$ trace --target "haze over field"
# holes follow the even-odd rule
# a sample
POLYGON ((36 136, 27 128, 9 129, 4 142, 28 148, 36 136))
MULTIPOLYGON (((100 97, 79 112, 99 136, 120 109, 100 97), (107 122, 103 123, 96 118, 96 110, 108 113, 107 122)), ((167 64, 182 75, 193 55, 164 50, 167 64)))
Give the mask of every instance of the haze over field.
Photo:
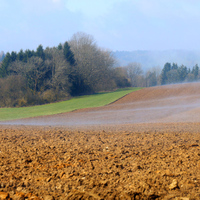
POLYGON ((1 39, 0 46, 0 51, 8 52, 30 49, 36 49, 40 43, 45 47, 50 46, 56 46, 60 43, 70 39, 73 34, 80 31, 93 35, 99 46, 115 51, 117 50, 121 51, 146 50, 162 50, 175 49, 198 50, 200 45, 200 40, 198 40, 200 33, 199 21, 200 17, 200 1, 196 0, 189 1, 187 0, 164 0, 160 1, 156 0, 94 0, 96 1, 88 0, 22 0, 14 1, 0 0, 0 16, 1 20, 0 27, 0 35, 1 39))
POLYGON ((115 102, 109 105, 101 107, 79 110, 72 112, 49 116, 40 117, 17 120, 1 122, 0 124, 24 125, 55 126, 61 126, 104 125, 121 125, 126 124, 149 123, 161 123, 184 122, 199 122, 200 118, 199 112, 200 108, 200 96, 199 91, 200 87, 200 83, 189 83, 185 84, 181 84, 161 86, 147 88, 131 93, 115 102))

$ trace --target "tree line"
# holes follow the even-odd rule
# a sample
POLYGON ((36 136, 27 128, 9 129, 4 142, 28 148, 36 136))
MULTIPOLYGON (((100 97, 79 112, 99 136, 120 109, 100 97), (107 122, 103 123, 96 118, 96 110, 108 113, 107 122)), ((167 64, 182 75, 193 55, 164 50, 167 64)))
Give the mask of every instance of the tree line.
POLYGON ((72 96, 76 96, 96 93, 102 91, 111 91, 117 88, 132 87, 148 87, 167 84, 186 82, 198 81, 200 78, 199 68, 197 64, 193 68, 188 68, 183 65, 179 66, 174 63, 166 63, 162 70, 158 67, 154 67, 144 72, 140 63, 133 62, 128 64, 127 66, 116 67, 117 62, 112 53, 107 50, 99 48, 92 36, 81 32, 80 32, 73 35, 71 39, 63 44, 60 43, 57 47, 47 47, 45 50, 41 44, 36 50, 20 50, 18 53, 13 51, 10 53, 2 54, 4 57, 2 62, 0 62, 0 107, 8 107, 36 105, 48 103, 71 98, 72 96))
POLYGON ((173 63, 174 64, 168 63, 166 63, 163 68, 162 71, 161 76, 161 80, 160 80, 162 85, 167 84, 177 83, 188 82, 198 81, 200 79, 199 68, 198 64, 197 64, 191 68, 187 68, 187 67, 183 65, 179 66, 177 64, 173 63))
POLYGON ((160 85, 173 84, 177 83, 192 82, 199 81, 200 79, 200 73, 198 64, 197 64, 191 68, 189 68, 183 65, 178 66, 176 63, 171 63, 167 62, 161 70, 160 67, 154 67, 144 72, 140 63, 132 62, 122 68, 117 69, 124 73, 125 77, 127 78, 130 83, 132 87, 150 87, 160 85))
POLYGON ((100 91, 110 91, 120 87, 125 87, 130 86, 128 79, 114 68, 115 63, 115 59, 110 51, 99 48, 92 36, 81 32, 80 32, 73 35, 71 39, 63 44, 60 43, 57 47, 48 48, 44 49, 42 45, 39 45, 36 51, 32 50, 20 50, 18 53, 13 51, 11 53, 7 53, 0 65, 0 107, 24 106, 48 103, 68 99, 73 96, 96 93, 100 91))

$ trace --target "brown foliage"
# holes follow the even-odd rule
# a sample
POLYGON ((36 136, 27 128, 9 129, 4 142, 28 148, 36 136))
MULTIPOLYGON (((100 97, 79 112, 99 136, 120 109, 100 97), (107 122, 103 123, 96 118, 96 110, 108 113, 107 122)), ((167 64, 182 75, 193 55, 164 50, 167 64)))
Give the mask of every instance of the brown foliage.
POLYGON ((5 78, 0 79, 0 106, 3 107, 7 107, 14 106, 18 105, 18 101, 21 99, 23 99, 25 94, 26 88, 25 89, 26 84, 25 83, 25 79, 20 75, 12 75, 5 78))

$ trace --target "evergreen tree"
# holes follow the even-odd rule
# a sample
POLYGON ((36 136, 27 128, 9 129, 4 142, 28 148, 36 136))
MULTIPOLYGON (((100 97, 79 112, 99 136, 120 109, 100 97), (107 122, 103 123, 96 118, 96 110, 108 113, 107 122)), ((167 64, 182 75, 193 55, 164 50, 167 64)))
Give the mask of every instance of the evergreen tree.
POLYGON ((32 55, 32 56, 36 56, 36 52, 33 50, 31 51, 32 55))
POLYGON ((197 80, 198 78, 199 72, 199 68, 197 63, 193 68, 192 71, 193 76, 194 74, 194 79, 197 80))
POLYGON ((164 66, 163 70, 162 68, 161 79, 161 84, 163 85, 168 83, 168 79, 167 75, 168 73, 171 69, 171 63, 166 63, 164 66))
POLYGON ((185 80, 188 74, 188 70, 186 66, 182 65, 178 68, 178 69, 179 78, 180 82, 186 81, 185 80))
POLYGON ((22 49, 21 49, 17 56, 17 58, 19 61, 23 61, 24 57, 24 53, 22 49))
POLYGON ((58 50, 62 50, 62 48, 63 48, 61 43, 60 43, 57 48, 58 50))
POLYGON ((33 55, 32 51, 30 51, 29 49, 25 51, 24 55, 23 62, 27 62, 29 58, 31 58, 33 55))
POLYGON ((11 57, 11 62, 14 62, 17 58, 17 53, 13 51, 11 53, 10 59, 11 57))
POLYGON ((28 49, 28 50, 25 51, 26 54, 28 58, 30 58, 34 55, 32 51, 28 49))
POLYGON ((175 63, 173 63, 171 67, 172 70, 177 70, 178 69, 178 65, 175 63))
POLYGON ((75 65, 75 61, 73 52, 72 52, 68 43, 69 42, 65 42, 64 45, 64 51, 63 51, 65 59, 68 61, 71 66, 74 66, 75 65))
POLYGON ((36 52, 36 56, 37 56, 43 59, 44 61, 45 59, 45 54, 43 48, 43 46, 41 45, 39 45, 36 52))
POLYGON ((8 75, 8 67, 12 60, 11 61, 11 56, 9 52, 8 52, 2 62, 2 64, 0 70, 0 78, 5 77, 8 75))

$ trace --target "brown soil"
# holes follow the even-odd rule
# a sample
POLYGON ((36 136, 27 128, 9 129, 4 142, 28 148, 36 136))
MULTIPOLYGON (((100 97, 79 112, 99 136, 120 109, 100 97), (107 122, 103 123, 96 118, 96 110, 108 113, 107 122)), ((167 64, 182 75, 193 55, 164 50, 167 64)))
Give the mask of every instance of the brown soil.
POLYGON ((146 88, 132 93, 119 100, 114 103, 107 106, 95 108, 85 109, 80 110, 72 112, 49 116, 25 119, 21 120, 15 120, 11 122, 8 122, 8 124, 15 124, 49 126, 77 126, 84 125, 88 126, 95 125, 108 125, 125 124, 148 123, 153 123, 190 122, 200 122, 200 83, 192 83, 188 84, 181 84, 158 87, 146 88))
POLYGON ((0 199, 42 199, 46 200, 57 199, 168 199, 186 200, 200 199, 200 100, 199 95, 200 83, 194 84, 184 84, 180 85, 149 88, 132 93, 110 105, 100 108, 88 109, 52 116, 13 121, 0 126, 0 199), (30 124, 40 125, 42 126, 30 126, 30 124))

